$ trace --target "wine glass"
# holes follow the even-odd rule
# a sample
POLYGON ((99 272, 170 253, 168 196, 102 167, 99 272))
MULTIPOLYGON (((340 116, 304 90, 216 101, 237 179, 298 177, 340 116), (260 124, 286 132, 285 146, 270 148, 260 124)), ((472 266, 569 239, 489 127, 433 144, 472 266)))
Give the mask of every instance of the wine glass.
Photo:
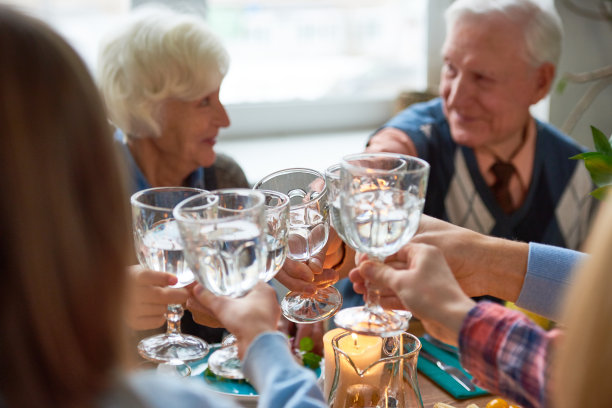
MULTIPOLYGON (((327 198, 328 194, 324 176, 316 170, 302 168, 292 168, 275 172, 265 177, 254 185, 254 189, 278 191, 289 196, 290 204, 288 252, 287 257, 293 260, 304 262, 320 252, 326 245, 329 233, 329 218, 327 198)), ((341 295, 332 285, 319 289, 312 295, 289 291, 281 301, 281 309, 284 315, 288 320, 298 323, 312 323, 327 319, 337 311, 342 303, 341 295)))
MULTIPOLYGON (((178 205, 174 211, 185 247, 185 257, 197 280, 213 293, 219 296, 240 297, 248 293, 260 280, 260 276, 266 267, 267 252, 266 223, 264 213, 265 196, 261 192, 248 189, 221 189, 189 198, 178 205), (218 198, 216 207, 206 206, 206 200, 211 194, 218 198)), ((208 363, 212 370, 224 377, 237 379, 244 378, 240 368, 240 361, 232 355, 231 345, 225 344, 225 347, 212 354, 208 363)))
MULTIPOLYGON (((341 165, 341 174, 342 188, 340 196, 341 218, 347 245, 353 247, 356 251, 365 253, 373 260, 383 262, 386 257, 395 253, 411 239, 417 229, 424 204, 430 165, 424 160, 414 157, 389 153, 363 153, 344 156, 341 165)), ((366 306, 343 309, 335 317, 335 325, 359 333, 384 337, 395 336, 407 329, 411 313, 404 311, 384 310, 379 304, 380 290, 370 282, 366 282, 367 286, 366 306)))
MULTIPOLYGON (((265 227, 267 252, 266 269, 262 270, 259 277, 261 281, 268 282, 278 273, 284 262, 287 254, 289 209, 289 199, 287 195, 275 191, 265 190, 260 190, 264 197, 264 214, 266 221, 266 229, 265 227)), ((230 334, 223 339, 221 348, 213 352, 208 359, 208 366, 214 374, 225 378, 240 379, 244 378, 236 344, 237 340, 234 334, 230 334)))
MULTIPOLYGON (((191 196, 201 194, 204 190, 193 188, 171 187, 163 187, 142 190, 132 195, 131 200, 134 240, 138 259, 141 265, 151 270, 174 273, 178 279, 178 283, 171 287, 183 287, 194 281, 194 275, 184 261, 183 246, 179 233, 178 225, 172 214, 173 209, 178 203, 191 196)), ((146 359, 154 362, 163 363, 178 361, 193 361, 201 359, 208 353, 209 345, 203 340, 194 336, 182 334, 180 328, 180 321, 183 314, 183 307, 179 304, 169 304, 167 310, 167 328, 166 333, 153 336, 143 339, 138 345, 139 354, 146 359)), ((214 204, 208 201, 207 206, 214 204)))

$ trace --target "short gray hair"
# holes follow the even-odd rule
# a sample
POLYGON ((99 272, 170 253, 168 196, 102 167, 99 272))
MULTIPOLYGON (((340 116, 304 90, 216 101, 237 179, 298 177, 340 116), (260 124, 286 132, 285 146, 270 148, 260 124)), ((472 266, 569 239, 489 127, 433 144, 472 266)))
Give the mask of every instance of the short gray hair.
POLYGON ((199 16, 178 13, 159 6, 144 6, 132 12, 124 26, 106 39, 101 46, 98 61, 98 82, 107 107, 109 119, 129 137, 148 135, 160 136, 160 127, 157 116, 163 101, 169 98, 177 98, 183 100, 195 100, 213 91, 219 86, 229 67, 229 55, 221 42, 199 16))
POLYGON ((536 67, 548 61, 557 67, 560 57, 563 32, 561 20, 552 3, 548 6, 538 4, 536 0, 456 0, 450 5, 445 14, 447 33, 452 27, 456 21, 467 15, 478 16, 497 14, 502 16, 523 28, 526 48, 526 58, 529 63, 536 67))

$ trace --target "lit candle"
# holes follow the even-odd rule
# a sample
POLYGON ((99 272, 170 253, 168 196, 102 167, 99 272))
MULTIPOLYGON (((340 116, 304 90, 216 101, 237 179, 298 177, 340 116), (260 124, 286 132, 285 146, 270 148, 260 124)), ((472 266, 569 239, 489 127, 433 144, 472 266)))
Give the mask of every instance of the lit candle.
MULTIPOLYGON (((354 333, 350 333, 352 334, 342 337, 338 343, 338 348, 348 355, 357 369, 361 372, 377 361, 381 359, 382 340, 380 337, 359 335, 354 333)), ((355 385, 360 384, 370 385, 378 389, 383 367, 383 364, 379 364, 369 369, 361 376, 358 373, 344 356, 340 356, 340 381, 336 392, 337 406, 344 406, 343 402, 346 397, 348 388, 355 385)), ((331 342, 334 337, 348 331, 341 329, 335 329, 328 332, 324 335, 324 348, 325 368, 324 391, 326 397, 328 397, 333 383, 335 371, 335 362, 334 351, 331 342)))

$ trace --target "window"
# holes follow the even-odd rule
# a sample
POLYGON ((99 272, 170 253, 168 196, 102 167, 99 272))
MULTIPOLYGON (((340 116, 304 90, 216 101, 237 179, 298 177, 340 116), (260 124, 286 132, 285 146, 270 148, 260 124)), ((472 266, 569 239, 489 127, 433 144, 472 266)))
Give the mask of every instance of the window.
MULTIPOLYGON (((165 0, 166 5, 194 6, 196 11, 204 13, 214 31, 221 36, 231 56, 230 70, 222 86, 221 98, 228 108, 233 125, 224 133, 231 136, 286 134, 375 127, 391 115, 394 99, 401 90, 422 89, 426 86, 426 0, 165 0)), ((68 39, 91 67, 95 66, 99 39, 134 5, 152 0, 11 0, 46 20, 68 39)))

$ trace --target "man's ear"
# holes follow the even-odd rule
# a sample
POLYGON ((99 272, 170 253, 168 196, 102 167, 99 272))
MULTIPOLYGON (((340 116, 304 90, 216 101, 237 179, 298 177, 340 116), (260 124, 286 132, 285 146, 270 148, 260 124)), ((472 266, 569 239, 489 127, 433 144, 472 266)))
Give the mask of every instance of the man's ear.
POLYGON ((536 73, 536 83, 535 87, 534 98, 531 104, 534 104, 538 102, 546 96, 550 90, 554 79, 556 70, 555 66, 551 63, 545 62, 538 67, 536 73))

